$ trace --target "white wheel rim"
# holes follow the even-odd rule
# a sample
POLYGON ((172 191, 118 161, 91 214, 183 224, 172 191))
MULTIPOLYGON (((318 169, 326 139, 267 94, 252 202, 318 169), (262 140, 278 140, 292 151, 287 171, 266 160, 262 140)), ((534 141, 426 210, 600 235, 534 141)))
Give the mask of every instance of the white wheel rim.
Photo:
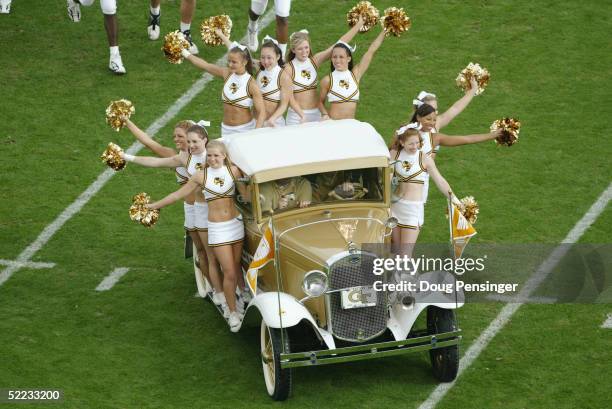
POLYGON ((275 383, 274 358, 272 341, 269 329, 262 320, 260 335, 261 356, 264 378, 267 390, 270 396, 274 395, 275 383), (269 361, 265 363, 264 357, 269 361))

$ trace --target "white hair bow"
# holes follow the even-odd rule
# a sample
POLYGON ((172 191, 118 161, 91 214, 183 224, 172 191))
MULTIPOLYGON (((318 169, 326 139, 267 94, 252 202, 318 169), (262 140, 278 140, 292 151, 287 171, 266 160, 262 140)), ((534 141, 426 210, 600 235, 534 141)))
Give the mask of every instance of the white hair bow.
POLYGON ((268 35, 266 35, 263 39, 262 43, 264 43, 268 41, 273 42, 277 47, 279 44, 277 40, 273 38, 268 35))
POLYGON ((413 122, 401 127, 396 131, 396 135, 398 135, 398 136, 402 134, 409 129, 414 129, 419 130, 422 128, 421 127, 420 123, 417 122, 413 122))
POLYGON ((239 42, 233 41, 231 44, 230 49, 235 48, 239 48, 240 50, 245 51, 247 50, 247 46, 237 43, 239 42))
POLYGON ((293 32, 290 36, 290 38, 293 38, 294 35, 298 33, 309 34, 309 31, 307 29, 303 29, 296 32, 293 32))
POLYGON ((206 127, 208 127, 212 124, 209 121, 201 120, 195 123, 195 124, 203 128, 206 127))
POLYGON ((423 101, 424 98, 428 97, 437 98, 435 94, 426 92, 427 91, 422 91, 418 94, 417 98, 418 100, 423 101))
POLYGON ((413 99, 412 102, 413 105, 417 107, 419 107, 424 104, 424 102, 418 99, 413 99))
POLYGON ((352 47, 347 43, 341 40, 340 40, 334 45, 341 44, 345 46, 353 53, 356 51, 356 45, 355 45, 352 47))

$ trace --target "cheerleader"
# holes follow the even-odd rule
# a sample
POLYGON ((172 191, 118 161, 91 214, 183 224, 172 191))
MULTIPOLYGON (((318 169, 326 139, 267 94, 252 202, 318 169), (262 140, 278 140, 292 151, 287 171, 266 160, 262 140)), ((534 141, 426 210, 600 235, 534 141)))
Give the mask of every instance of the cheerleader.
MULTIPOLYGON (((200 268, 204 275, 209 279, 215 291, 213 295, 213 302, 218 305, 224 304, 223 294, 218 266, 213 253, 208 244, 208 208, 204 197, 199 191, 185 197, 184 203, 185 217, 185 228, 189 233, 197 249, 200 262, 200 268)), ((186 143, 187 149, 171 156, 167 155, 170 151, 165 151, 166 156, 159 158, 136 156, 123 153, 122 156, 124 160, 148 167, 173 167, 177 169, 177 180, 180 185, 185 185, 193 174, 203 165, 208 135, 203 125, 210 125, 203 120, 194 126, 192 121, 182 121, 191 124, 186 133, 186 143)), ((135 126, 128 118, 126 124, 136 137, 147 146, 147 140, 151 138, 135 126)), ((201 288, 200 295, 205 296, 201 288)))
MULTIPOLYGON (((284 68, 285 64, 278 41, 268 36, 263 38, 259 61, 253 58, 253 63, 259 66, 259 70, 255 77, 258 86, 262 94, 265 110, 265 119, 264 126, 274 127, 287 125, 283 116, 289 105, 297 112, 299 116, 303 119, 304 115, 300 107, 296 104, 293 96, 291 78, 284 68)), ((228 37, 227 38, 219 28, 214 31, 222 40, 229 50, 233 44, 228 37)))
MULTIPOLYGON (((457 146, 478 143, 492 140, 501 135, 501 130, 495 131, 489 133, 459 136, 450 136, 437 132, 436 127, 437 116, 435 108, 428 104, 423 104, 416 109, 411 119, 411 123, 418 123, 420 136, 423 140, 422 150, 428 156, 434 157, 440 146, 457 146)), ((429 183, 429 179, 426 177, 423 202, 427 202, 429 183)))
POLYGON ((181 199, 198 190, 202 192, 208 204, 208 242, 221 266, 223 271, 223 289, 229 310, 228 321, 232 332, 237 332, 241 324, 241 316, 237 308, 237 301, 235 291, 238 284, 245 293, 243 278, 239 268, 244 236, 244 228, 242 220, 233 202, 237 186, 241 195, 246 196, 246 190, 243 185, 237 185, 236 179, 242 175, 239 169, 230 163, 224 143, 218 141, 212 141, 207 145, 206 156, 206 164, 203 169, 196 172, 183 187, 160 200, 147 206, 152 209, 159 209, 169 205, 181 199))
POLYGON ((224 78, 224 85, 222 90, 223 114, 223 121, 221 125, 221 136, 242 132, 262 127, 265 119, 265 110, 261 93, 252 76, 253 70, 253 63, 247 47, 234 42, 227 56, 228 66, 222 67, 209 63, 201 58, 195 56, 186 50, 182 50, 183 57, 197 67, 202 69, 212 75, 224 78), (252 107, 257 114, 257 119, 253 116, 252 107))
MULTIPOLYGON (((392 233, 392 241, 396 247, 402 248, 403 252, 411 256, 412 246, 417 240, 420 230, 424 223, 424 185, 427 175, 431 177, 444 196, 450 195, 453 203, 457 204, 461 203, 452 192, 449 185, 436 168, 434 160, 423 152, 421 148, 423 141, 418 131, 418 124, 412 123, 398 129, 393 143, 390 147, 390 156, 397 161, 394 165, 394 182, 398 183, 392 200, 391 211, 392 215, 398 219, 398 224, 392 233)), ((460 214, 460 227, 467 227, 467 220, 460 214)))
MULTIPOLYGON (((335 44, 325 50, 313 55, 310 46, 310 40, 308 30, 302 30, 292 34, 289 39, 290 43, 290 49, 287 54, 286 60, 288 64, 286 68, 293 83, 293 92, 296 103, 304 112, 303 120, 298 113, 290 107, 287 114, 287 125, 293 125, 303 122, 314 122, 328 118, 327 114, 323 115, 319 109, 319 99, 317 95, 317 70, 321 63, 322 63, 330 58, 335 44)), ((340 38, 339 42, 349 43, 364 24, 362 18, 345 34, 340 38)))
POLYGON ((469 105, 476 94, 478 86, 477 81, 472 77, 470 80, 471 88, 465 92, 465 95, 454 103, 451 107, 442 114, 438 114, 438 101, 436 95, 422 90, 418 95, 416 99, 413 100, 413 106, 415 111, 420 106, 424 104, 424 103, 430 105, 435 109, 437 116, 436 118, 435 129, 439 130, 446 126, 469 105))
POLYGON ((354 119, 360 94, 359 91, 359 82, 367 70, 375 53, 382 44, 386 36, 383 28, 364 55, 360 63, 353 67, 353 54, 356 48, 350 46, 341 40, 332 47, 331 66, 331 73, 321 80, 321 88, 319 106, 319 110, 323 113, 323 117, 328 117, 332 119, 354 119), (325 107, 325 97, 330 104, 328 112, 325 107))

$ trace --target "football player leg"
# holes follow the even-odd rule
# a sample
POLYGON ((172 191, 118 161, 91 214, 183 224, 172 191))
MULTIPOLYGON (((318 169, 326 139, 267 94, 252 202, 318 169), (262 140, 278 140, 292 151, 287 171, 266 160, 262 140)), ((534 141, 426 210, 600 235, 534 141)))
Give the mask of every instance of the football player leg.
POLYGON ((282 53, 282 57, 284 58, 286 52, 288 39, 288 19, 290 14, 291 0, 275 0, 276 28, 276 38, 279 44, 279 48, 281 49, 282 53))
POLYGON ((149 39, 154 41, 158 39, 160 34, 160 4, 161 0, 150 0, 150 11, 147 30, 149 39))
POLYGON ((67 7, 68 17, 74 22, 79 22, 81 17, 80 5, 87 6, 91 6, 95 0, 67 0, 67 7))
POLYGON ((180 29, 183 33, 188 41, 190 45, 189 52, 192 54, 198 54, 199 51, 197 46, 193 42, 190 32, 192 19, 195 11, 196 4, 196 0, 182 0, 181 3, 180 12, 181 16, 180 29))
POLYGON ((0 14, 10 14, 11 0, 0 0, 0 14))
POLYGON ((104 22, 110 49, 109 69, 114 73, 120 75, 125 74, 126 70, 122 62, 118 44, 118 24, 116 12, 116 0, 100 0, 101 8, 104 15, 104 22))
POLYGON ((259 45, 258 40, 258 33, 259 29, 258 24, 258 20, 265 11, 268 1, 266 0, 251 0, 251 5, 248 13, 249 17, 249 21, 247 29, 247 45, 252 52, 257 51, 259 45))

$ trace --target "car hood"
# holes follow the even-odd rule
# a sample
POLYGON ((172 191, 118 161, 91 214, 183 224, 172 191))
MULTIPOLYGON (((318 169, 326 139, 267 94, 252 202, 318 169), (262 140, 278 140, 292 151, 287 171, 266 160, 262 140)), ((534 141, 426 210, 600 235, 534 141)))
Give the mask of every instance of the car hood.
POLYGON ((283 251, 290 250, 325 266, 327 260, 338 253, 346 251, 350 242, 355 243, 360 248, 367 243, 382 243, 384 239, 385 228, 384 223, 389 216, 389 210, 381 207, 377 208, 368 207, 357 209, 353 208, 315 211, 303 213, 290 217, 286 217, 275 220, 274 225, 276 234, 280 241, 280 257, 283 258, 283 251))

